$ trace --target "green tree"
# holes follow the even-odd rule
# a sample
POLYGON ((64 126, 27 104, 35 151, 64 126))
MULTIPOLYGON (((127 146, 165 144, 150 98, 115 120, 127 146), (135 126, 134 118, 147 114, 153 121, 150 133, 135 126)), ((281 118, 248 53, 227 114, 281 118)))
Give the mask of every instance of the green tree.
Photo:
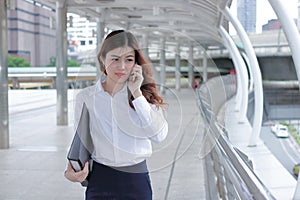
POLYGON ((49 67, 54 67, 56 64, 56 58, 55 57, 51 57, 50 59, 50 63, 46 66, 49 67))
POLYGON ((74 60, 69 59, 68 62, 68 66, 71 67, 77 67, 81 65, 74 60))
MULTIPOLYGON (((68 59, 68 61, 67 66, 70 67, 77 67, 81 65, 74 60, 68 59)), ((50 63, 46 66, 51 67, 57 66, 56 65, 56 58, 55 57, 51 57, 50 59, 50 63)))
POLYGON ((23 58, 22 58, 11 56, 9 54, 8 59, 8 67, 30 67, 30 63, 28 62, 23 58))

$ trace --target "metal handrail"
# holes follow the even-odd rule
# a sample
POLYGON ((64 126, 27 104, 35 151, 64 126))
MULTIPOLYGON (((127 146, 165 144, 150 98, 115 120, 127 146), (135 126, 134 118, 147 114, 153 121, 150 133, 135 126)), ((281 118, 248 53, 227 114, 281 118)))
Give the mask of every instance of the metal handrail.
MULTIPOLYGON (((217 114, 221 106, 230 98, 235 94, 235 90, 231 83, 232 77, 231 75, 211 79, 210 82, 216 82, 219 86, 222 81, 223 88, 219 87, 215 88, 208 82, 197 89, 197 98, 198 106, 206 124, 208 125, 208 134, 211 141, 214 145, 214 147, 206 158, 206 166, 210 166, 212 162, 216 165, 214 174, 207 174, 206 178, 208 182, 207 187, 208 197, 210 197, 216 189, 219 193, 219 197, 223 199, 246 199, 244 200, 253 199, 275 199, 268 189, 257 176, 248 162, 249 161, 246 156, 241 156, 242 152, 231 144, 227 137, 226 130, 216 119, 217 114), (214 101, 214 97, 218 94, 218 95, 226 90, 226 97, 222 98, 217 98, 224 100, 224 102, 218 101, 214 101), (216 184, 215 177, 218 180, 216 184), (218 182, 222 182, 222 184, 218 184, 218 182)), ((209 170, 206 170, 207 173, 213 173, 209 170)))
MULTIPOLYGON (((56 82, 56 67, 14 67, 12 68, 8 68, 8 80, 10 87, 14 88, 21 88, 20 83, 27 84, 32 84, 36 87, 42 86, 46 84, 52 88, 55 88, 56 82)), ((92 84, 96 79, 96 68, 92 66, 84 66, 80 67, 68 67, 68 71, 67 75, 68 79, 68 84, 73 88, 81 88, 92 84)), ((23 87, 31 87, 31 85, 27 86, 26 85, 23 87)))

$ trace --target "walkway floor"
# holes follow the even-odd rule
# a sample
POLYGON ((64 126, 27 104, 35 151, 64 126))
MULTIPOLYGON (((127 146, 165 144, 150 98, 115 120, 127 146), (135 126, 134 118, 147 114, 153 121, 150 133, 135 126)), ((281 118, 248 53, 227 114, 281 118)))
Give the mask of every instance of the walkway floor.
MULTIPOLYGON (((76 92, 69 90, 69 126, 56 126, 56 92, 53 90, 9 90, 10 130, 10 148, 5 150, 0 150, 0 200, 63 200, 83 200, 85 188, 81 187, 79 183, 71 183, 62 176, 67 162, 66 157, 67 151, 73 136, 73 100, 76 92)), ((164 96, 169 106, 167 115, 169 124, 169 134, 167 140, 160 144, 154 144, 154 152, 152 158, 148 161, 155 200, 169 199, 172 200, 184 200, 205 199, 205 188, 203 166, 203 162, 199 154, 203 134, 203 124, 196 103, 193 91, 189 89, 182 89, 179 93, 169 89, 164 96)))

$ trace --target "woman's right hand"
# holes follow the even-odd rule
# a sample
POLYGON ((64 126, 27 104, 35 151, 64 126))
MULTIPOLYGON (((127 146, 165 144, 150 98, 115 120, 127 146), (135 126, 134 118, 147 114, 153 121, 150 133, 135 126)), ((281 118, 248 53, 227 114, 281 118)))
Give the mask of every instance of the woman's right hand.
POLYGON ((82 182, 87 178, 89 171, 89 164, 87 161, 85 164, 83 170, 76 172, 75 172, 70 163, 69 161, 68 164, 68 165, 66 170, 64 174, 65 177, 69 180, 73 182, 82 182))

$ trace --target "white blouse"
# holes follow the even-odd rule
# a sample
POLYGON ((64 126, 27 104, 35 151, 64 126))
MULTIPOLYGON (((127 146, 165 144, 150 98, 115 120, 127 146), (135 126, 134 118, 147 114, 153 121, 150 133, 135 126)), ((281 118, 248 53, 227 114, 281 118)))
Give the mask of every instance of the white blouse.
POLYGON ((124 166, 128 166, 142 162, 144 160, 152 154, 152 148, 151 141, 160 142, 166 138, 168 130, 168 124, 164 116, 162 109, 152 104, 148 103, 145 97, 141 96, 133 100, 133 103, 135 110, 129 106, 128 97, 127 85, 124 86, 123 89, 116 93, 113 97, 103 89, 101 81, 98 81, 95 85, 83 89, 76 95, 75 116, 75 126, 76 128, 79 121, 83 103, 85 103, 88 109, 90 117, 90 131, 94 146, 94 150, 92 153, 92 159, 97 162, 105 165, 119 167, 124 166))

